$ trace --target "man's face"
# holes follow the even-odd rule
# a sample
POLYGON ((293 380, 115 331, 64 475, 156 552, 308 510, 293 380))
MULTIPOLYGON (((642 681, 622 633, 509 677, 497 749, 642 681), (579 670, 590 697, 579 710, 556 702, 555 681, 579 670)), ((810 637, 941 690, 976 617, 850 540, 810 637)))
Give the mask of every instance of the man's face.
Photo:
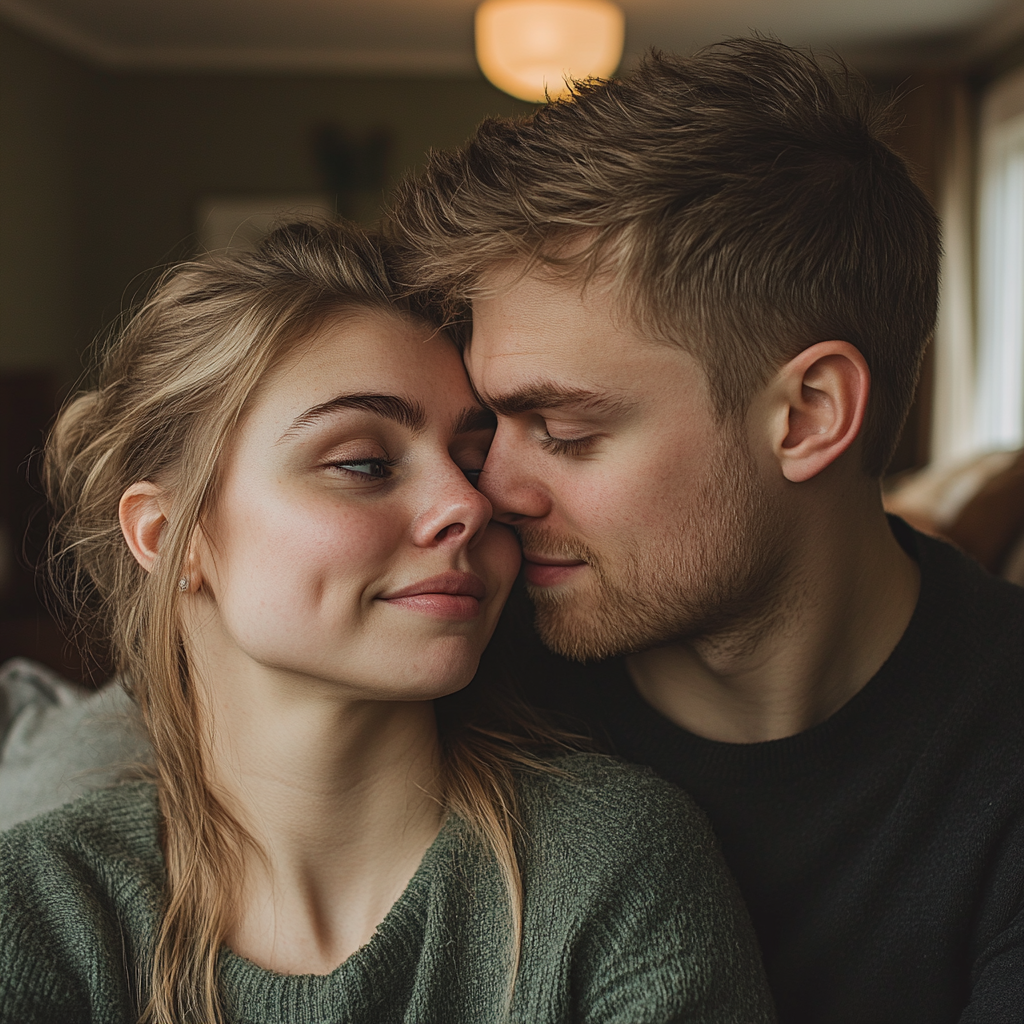
POLYGON ((578 284, 541 275, 522 278, 506 271, 486 278, 474 307, 474 331, 465 360, 478 393, 498 414, 498 428, 479 483, 501 520, 516 526, 523 542, 526 581, 537 608, 538 627, 547 645, 568 657, 591 659, 638 651, 666 642, 716 637, 763 611, 779 575, 781 526, 767 459, 759 466, 737 423, 722 423, 714 412, 705 376, 696 360, 678 347, 643 339, 620 313, 608 285, 591 284, 583 292, 578 284))

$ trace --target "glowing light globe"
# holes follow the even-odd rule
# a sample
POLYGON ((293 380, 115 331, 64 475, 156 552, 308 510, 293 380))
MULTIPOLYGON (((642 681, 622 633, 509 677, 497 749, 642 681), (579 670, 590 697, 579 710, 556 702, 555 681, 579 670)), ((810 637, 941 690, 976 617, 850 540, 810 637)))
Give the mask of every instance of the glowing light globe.
POLYGON ((566 78, 608 77, 615 71, 622 57, 625 25, 622 10, 609 0, 486 0, 477 9, 475 21, 476 56, 481 70, 494 85, 517 98, 533 102, 557 99, 567 93, 566 78))

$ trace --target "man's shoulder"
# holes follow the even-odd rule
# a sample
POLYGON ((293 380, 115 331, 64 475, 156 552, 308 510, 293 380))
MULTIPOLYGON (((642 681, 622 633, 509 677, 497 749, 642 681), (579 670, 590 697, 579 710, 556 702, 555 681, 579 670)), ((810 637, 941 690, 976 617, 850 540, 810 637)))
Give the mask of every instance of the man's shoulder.
POLYGON ((920 655, 940 667, 945 663, 952 670, 968 673, 976 686, 991 688, 1007 697, 1018 695, 1024 701, 1024 589, 992 575, 970 558, 949 544, 917 533, 915 540, 922 570, 917 623, 912 624, 920 655))
POLYGON ((993 576, 972 559, 944 541, 914 533, 913 540, 921 567, 921 591, 913 618, 902 640, 860 700, 865 713, 850 720, 894 742, 898 736, 905 764, 914 763, 919 770, 912 778, 918 782, 937 773, 950 776, 941 789, 943 803, 957 821, 983 808, 986 824, 979 819, 972 826, 977 838, 987 828, 993 843, 1008 829, 1018 830, 1024 818, 1024 589, 993 576))

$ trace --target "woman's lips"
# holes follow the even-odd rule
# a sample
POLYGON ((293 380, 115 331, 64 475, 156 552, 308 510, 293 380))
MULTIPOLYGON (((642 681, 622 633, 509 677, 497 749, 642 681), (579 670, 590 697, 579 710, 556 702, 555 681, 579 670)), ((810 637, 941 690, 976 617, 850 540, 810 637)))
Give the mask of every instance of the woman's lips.
POLYGON ((546 587, 553 586, 565 582, 588 563, 581 560, 559 559, 533 553, 524 552, 524 576, 528 584, 533 586, 546 587))
POLYGON ((391 605, 445 619, 463 621, 473 619, 479 615, 482 601, 486 594, 486 584, 475 574, 453 570, 422 580, 399 589, 382 594, 378 599, 386 601, 391 605))

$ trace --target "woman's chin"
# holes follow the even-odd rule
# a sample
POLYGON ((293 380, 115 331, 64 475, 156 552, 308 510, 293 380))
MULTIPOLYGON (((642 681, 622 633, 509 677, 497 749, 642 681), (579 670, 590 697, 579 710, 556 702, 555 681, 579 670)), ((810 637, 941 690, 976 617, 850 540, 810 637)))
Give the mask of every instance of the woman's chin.
POLYGON ((482 651, 476 643, 456 642, 453 637, 449 642, 426 645, 408 652, 393 648, 389 651, 381 651, 379 656, 360 673, 350 662, 345 671, 349 691, 362 689, 365 695, 373 699, 371 694, 385 700, 430 700, 456 692, 470 683, 476 673, 482 651))
POLYGON ((400 688, 404 695, 396 699, 430 700, 446 696, 464 688, 473 680, 479 661, 479 656, 469 662, 432 666, 417 665, 415 670, 406 677, 407 682, 400 688))

